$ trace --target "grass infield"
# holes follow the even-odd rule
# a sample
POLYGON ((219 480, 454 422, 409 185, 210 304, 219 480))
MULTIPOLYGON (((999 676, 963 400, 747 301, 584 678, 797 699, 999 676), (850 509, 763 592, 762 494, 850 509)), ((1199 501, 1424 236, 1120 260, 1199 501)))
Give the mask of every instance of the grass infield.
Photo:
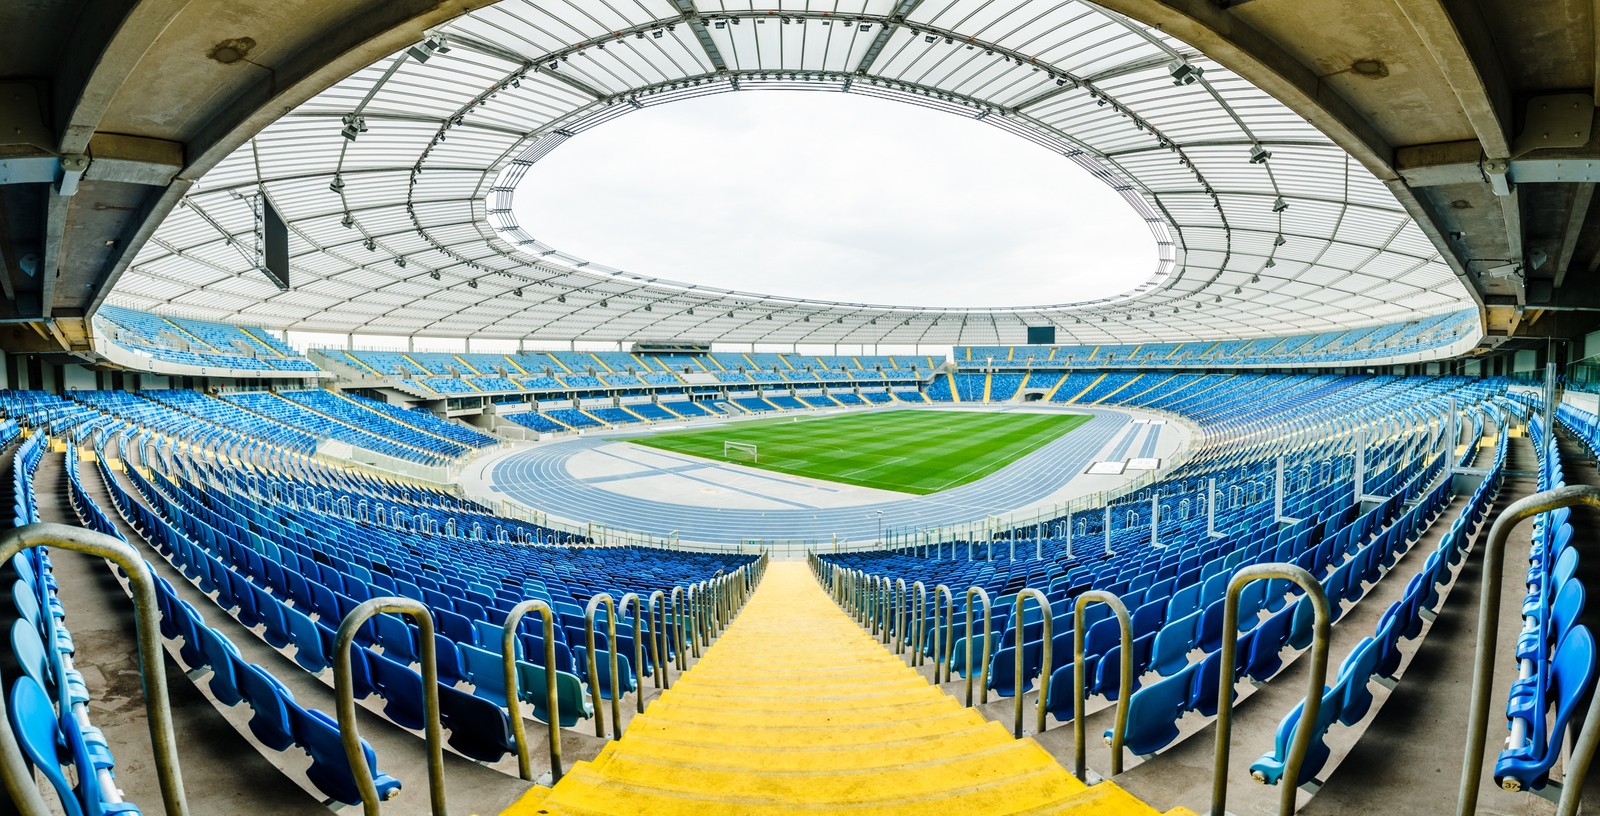
POLYGON ((1089 415, 907 410, 878 410, 820 417, 788 415, 703 428, 660 433, 630 439, 635 444, 778 472, 848 484, 921 495, 940 491, 978 480, 1089 421, 1089 415), (740 456, 723 457, 725 441, 757 444, 759 462, 740 456))

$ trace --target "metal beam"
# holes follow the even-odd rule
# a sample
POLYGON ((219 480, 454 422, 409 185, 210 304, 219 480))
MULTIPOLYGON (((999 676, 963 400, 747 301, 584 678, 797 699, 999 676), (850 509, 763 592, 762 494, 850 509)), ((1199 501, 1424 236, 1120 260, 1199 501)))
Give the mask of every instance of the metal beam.
POLYGON ((606 98, 607 94, 580 80, 544 66, 540 65, 534 69, 540 74, 551 78, 597 100, 602 100, 606 98))
POLYGON ((727 64, 711 36, 709 32, 701 22, 701 16, 691 0, 673 0, 673 4, 679 11, 685 24, 688 25, 717 72, 724 72, 728 70, 727 64))
POLYGON ((921 4, 922 0, 901 0, 891 13, 889 20, 882 22, 876 35, 865 51, 855 70, 858 75, 866 75, 892 37, 893 33, 906 18, 921 4))

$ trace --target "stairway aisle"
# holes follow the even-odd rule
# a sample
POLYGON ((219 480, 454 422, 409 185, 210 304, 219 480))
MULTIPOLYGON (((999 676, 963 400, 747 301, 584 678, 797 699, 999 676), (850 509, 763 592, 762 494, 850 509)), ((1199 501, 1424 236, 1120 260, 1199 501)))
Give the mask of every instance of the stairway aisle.
POLYGON ((858 626, 832 601, 801 562, 775 562, 743 612, 694 667, 631 723, 621 740, 608 745, 592 763, 579 763, 552 789, 536 788, 502 816, 587 816, 591 814, 668 816, 800 813, 927 814, 931 809, 966 814, 1157 814, 1154 810, 1109 782, 1087 789, 1031 739, 1014 740, 1007 731, 932 686, 858 626))

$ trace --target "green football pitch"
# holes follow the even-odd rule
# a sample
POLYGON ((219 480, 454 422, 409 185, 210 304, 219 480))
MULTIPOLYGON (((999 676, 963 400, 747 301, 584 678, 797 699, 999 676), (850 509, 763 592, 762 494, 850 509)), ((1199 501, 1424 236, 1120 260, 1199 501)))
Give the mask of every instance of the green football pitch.
POLYGON ((908 410, 880 410, 814 418, 791 415, 632 438, 635 444, 774 471, 847 484, 924 495, 975 481, 1089 421, 1088 415, 908 410), (757 461, 735 450, 724 456, 725 441, 757 445, 757 461))

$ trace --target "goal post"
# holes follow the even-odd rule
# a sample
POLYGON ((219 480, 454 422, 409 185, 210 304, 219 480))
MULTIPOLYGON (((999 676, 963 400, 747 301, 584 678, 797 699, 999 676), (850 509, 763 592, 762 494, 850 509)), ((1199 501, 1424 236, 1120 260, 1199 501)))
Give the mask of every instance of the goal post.
POLYGON ((757 444, 729 441, 724 441, 723 455, 725 459, 745 458, 753 462, 759 462, 757 444))

